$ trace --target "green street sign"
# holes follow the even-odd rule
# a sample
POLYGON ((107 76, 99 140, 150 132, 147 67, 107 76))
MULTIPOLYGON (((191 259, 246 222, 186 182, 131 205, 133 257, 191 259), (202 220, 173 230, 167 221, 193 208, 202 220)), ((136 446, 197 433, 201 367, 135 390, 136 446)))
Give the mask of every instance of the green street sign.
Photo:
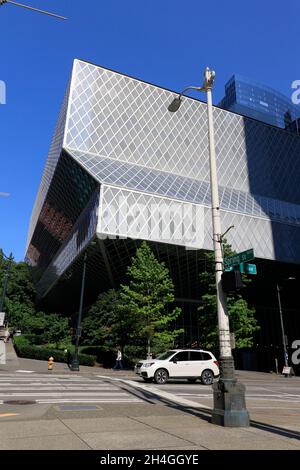
POLYGON ((257 275, 257 268, 255 264, 249 264, 241 263, 239 266, 239 268, 240 272, 244 274, 257 275))
POLYGON ((224 258, 224 267, 227 268, 231 266, 235 266, 241 264, 241 263, 245 263, 253 259, 254 259, 254 251, 253 249, 249 249, 249 250, 242 252, 230 257, 226 258, 224 258))
POLYGON ((233 271, 234 269, 238 270, 243 274, 257 275, 257 268, 255 264, 251 264, 241 263, 239 265, 233 266, 227 266, 225 269, 225 271, 233 271))

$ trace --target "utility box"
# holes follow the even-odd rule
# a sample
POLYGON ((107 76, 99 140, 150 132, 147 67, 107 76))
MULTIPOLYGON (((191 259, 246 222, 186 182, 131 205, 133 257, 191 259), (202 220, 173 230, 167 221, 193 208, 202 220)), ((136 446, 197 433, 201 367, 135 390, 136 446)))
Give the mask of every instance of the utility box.
POLYGON ((5 312, 0 312, 0 327, 4 325, 5 316, 5 312))
POLYGON ((6 363, 6 346, 4 342, 5 341, 0 340, 0 365, 5 365, 6 363))

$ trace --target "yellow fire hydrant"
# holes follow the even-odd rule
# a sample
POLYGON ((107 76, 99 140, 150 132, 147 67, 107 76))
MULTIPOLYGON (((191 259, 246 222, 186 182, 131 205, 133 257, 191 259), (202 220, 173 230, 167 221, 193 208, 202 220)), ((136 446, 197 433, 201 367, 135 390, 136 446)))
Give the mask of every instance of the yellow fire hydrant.
POLYGON ((51 357, 49 357, 48 362, 48 370, 52 370, 53 368, 54 359, 51 355, 51 357))

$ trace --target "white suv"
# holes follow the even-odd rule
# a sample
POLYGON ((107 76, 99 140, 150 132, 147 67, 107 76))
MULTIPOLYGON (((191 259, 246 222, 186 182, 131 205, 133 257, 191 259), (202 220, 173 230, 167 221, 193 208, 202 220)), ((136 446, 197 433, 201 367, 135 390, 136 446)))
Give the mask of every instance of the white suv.
POLYGON ((192 349, 176 349, 170 350, 153 359, 142 361, 136 364, 135 368, 135 372, 147 382, 151 382, 153 380, 158 384, 165 384, 169 378, 176 379, 186 379, 190 382, 194 383, 197 379, 201 379, 201 382, 206 385, 212 384, 215 377, 219 376, 219 371, 218 362, 212 353, 208 351, 192 349))

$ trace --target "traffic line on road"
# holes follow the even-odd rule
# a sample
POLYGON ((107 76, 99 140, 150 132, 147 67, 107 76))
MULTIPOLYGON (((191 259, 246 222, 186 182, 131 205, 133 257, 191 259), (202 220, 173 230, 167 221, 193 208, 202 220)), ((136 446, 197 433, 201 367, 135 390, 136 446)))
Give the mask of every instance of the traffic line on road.
MULTIPOLYGON (((29 379, 27 375, 23 377, 29 380, 45 379, 47 380, 55 378, 64 379, 73 379, 78 380, 76 379, 82 380, 83 377, 77 375, 63 374, 50 374, 47 373, 43 374, 36 374, 29 379)), ((13 378, 16 380, 22 380, 22 377, 18 375, 17 377, 14 372, 9 374, 0 373, 0 380, 3 378, 13 378)), ((94 379, 90 379, 88 380, 92 380, 94 379)))
MULTIPOLYGON (((68 396, 84 396, 86 397, 95 395, 95 392, 88 392, 82 393, 78 392, 64 393, 59 392, 39 393, 32 393, 28 392, 30 393, 0 393, 1 398, 18 397, 22 397, 49 396, 63 396, 61 395, 68 396)), ((113 395, 116 396, 126 396, 129 394, 122 392, 114 392, 113 395)), ((101 396, 110 396, 113 394, 104 392, 103 394, 101 391, 101 396)))
POLYGON ((16 373, 29 373, 27 374, 35 373, 35 371, 29 370, 16 370, 16 373))
MULTIPOLYGON (((104 391, 115 390, 115 387, 104 386, 100 388, 101 387, 93 386, 81 386, 77 387, 73 386, 69 387, 65 386, 53 386, 51 385, 41 386, 39 384, 38 389, 41 391, 50 391, 54 390, 61 391, 100 391, 100 392, 104 391)), ((38 388, 28 384, 22 387, 20 386, 12 386, 4 385, 6 386, 1 386, 1 391, 3 391, 3 392, 7 391, 16 392, 22 390, 30 391, 34 388, 38 388)))
POLYGON ((42 400, 35 401, 39 404, 70 403, 130 403, 141 404, 144 402, 140 399, 130 398, 121 398, 113 399, 112 397, 108 397, 107 399, 96 398, 86 399, 64 399, 42 400))

